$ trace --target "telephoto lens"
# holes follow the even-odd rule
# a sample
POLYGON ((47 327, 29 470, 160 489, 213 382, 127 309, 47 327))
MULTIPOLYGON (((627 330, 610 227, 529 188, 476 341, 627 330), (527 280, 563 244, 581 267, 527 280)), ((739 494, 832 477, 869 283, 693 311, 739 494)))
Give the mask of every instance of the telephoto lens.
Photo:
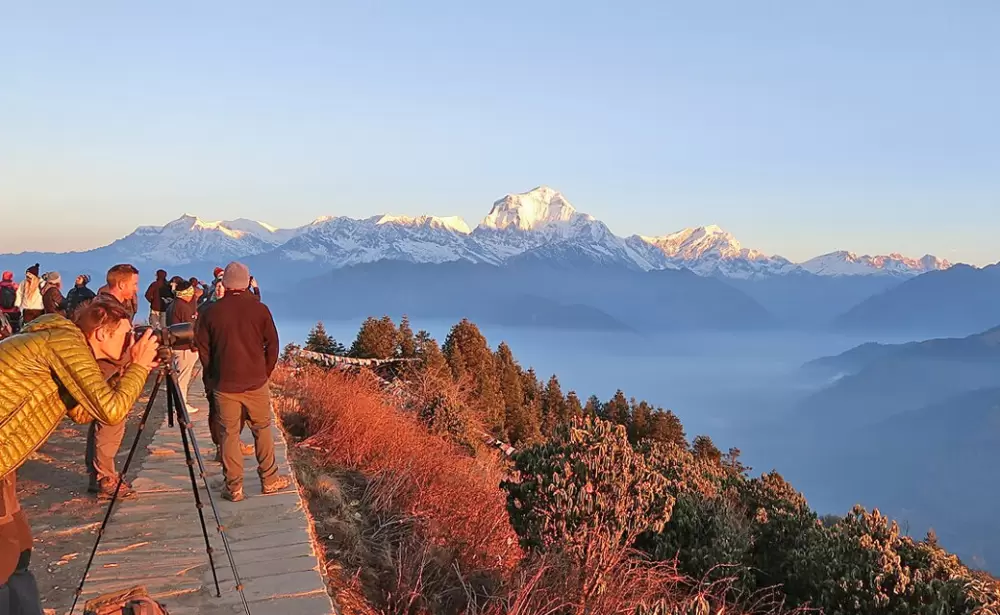
MULTIPOLYGON (((194 325, 191 323, 178 323, 162 329, 153 329, 153 335, 162 346, 172 347, 180 343, 188 343, 194 341, 194 325)), ((153 328, 148 325, 136 325, 133 329, 135 340, 143 336, 146 331, 153 328)))

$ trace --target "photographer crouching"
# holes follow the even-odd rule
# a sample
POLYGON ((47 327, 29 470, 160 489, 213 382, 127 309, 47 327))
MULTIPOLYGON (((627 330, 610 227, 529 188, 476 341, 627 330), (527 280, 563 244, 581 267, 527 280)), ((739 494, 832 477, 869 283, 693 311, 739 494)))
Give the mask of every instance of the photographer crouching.
POLYGON ((39 317, 24 327, 21 333, 0 342, 0 498, 0 613, 42 614, 40 598, 34 578, 28 569, 32 544, 30 528, 16 498, 15 470, 48 439, 65 415, 79 423, 96 420, 106 424, 121 424, 141 394, 150 371, 157 367, 158 343, 150 330, 129 346, 132 335, 131 318, 123 308, 109 302, 93 302, 78 310, 73 321, 56 314, 39 317), (126 352, 132 361, 114 385, 108 385, 97 360, 119 361, 126 352))

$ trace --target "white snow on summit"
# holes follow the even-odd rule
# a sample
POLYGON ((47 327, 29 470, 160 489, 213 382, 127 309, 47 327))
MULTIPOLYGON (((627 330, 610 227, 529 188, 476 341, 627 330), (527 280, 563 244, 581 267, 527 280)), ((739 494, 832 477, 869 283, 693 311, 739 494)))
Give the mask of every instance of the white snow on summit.
POLYGON ((264 241, 275 245, 279 245, 289 240, 301 231, 301 228, 285 229, 278 228, 263 222, 242 218, 229 221, 223 221, 216 223, 228 229, 239 232, 251 234, 264 241))
POLYGON ((534 258, 564 261, 572 255, 588 262, 623 265, 632 268, 649 269, 653 267, 628 247, 623 239, 615 236, 605 224, 588 214, 578 212, 561 193, 546 186, 540 186, 526 193, 509 194, 495 202, 490 212, 473 232, 473 237, 488 259, 500 261, 531 252, 534 258))
POLYGON ((628 239, 628 245, 651 261, 661 261, 676 267, 687 268, 702 276, 719 275, 744 279, 786 274, 798 270, 798 266, 783 257, 766 255, 757 250, 744 248, 734 236, 714 224, 705 227, 689 228, 663 236, 653 237, 634 235, 628 239))
POLYGON ((561 193, 546 186, 540 186, 526 193, 509 194, 495 202, 490 212, 479 225, 481 229, 505 230, 512 229, 527 231, 537 230, 541 227, 555 223, 569 223, 581 217, 593 221, 592 217, 585 214, 579 214, 561 193))
POLYGON ((120 256, 115 259, 121 261, 154 262, 166 265, 175 265, 206 261, 223 261, 263 253, 273 248, 274 244, 264 240, 249 232, 230 228, 221 222, 207 222, 191 215, 185 215, 161 227, 141 226, 129 235, 99 249, 108 251, 120 256))
POLYGON ((818 275, 840 276, 847 275, 878 275, 911 276, 935 270, 949 269, 953 265, 946 260, 930 255, 926 255, 919 259, 909 258, 897 253, 873 256, 867 255, 859 256, 853 252, 837 251, 810 259, 801 265, 805 270, 818 275))
POLYGON ((425 216, 415 218, 400 216, 382 215, 360 220, 344 217, 338 217, 315 222, 306 230, 279 247, 277 251, 278 258, 290 261, 302 261, 328 265, 336 268, 385 260, 398 260, 419 263, 440 263, 463 260, 473 262, 496 262, 480 251, 469 236, 468 226, 458 217, 441 218, 425 216))
POLYGON ((466 235, 472 232, 471 230, 463 219, 458 216, 440 217, 430 216, 420 216, 416 217, 389 215, 387 214, 380 217, 376 224, 395 224, 403 226, 422 227, 422 226, 451 231, 466 235))

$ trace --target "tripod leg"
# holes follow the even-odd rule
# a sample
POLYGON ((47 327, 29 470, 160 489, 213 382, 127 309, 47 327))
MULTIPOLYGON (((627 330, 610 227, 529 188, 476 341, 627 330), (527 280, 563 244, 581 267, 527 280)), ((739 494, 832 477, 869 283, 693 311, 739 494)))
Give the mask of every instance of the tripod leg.
MULTIPOLYGON (((246 614, 250 615, 250 609, 244 593, 244 588, 217 508, 214 501, 205 471, 204 464, 188 414, 176 383, 172 378, 168 377, 168 395, 172 392, 178 411, 179 422, 193 484, 194 484, 194 472, 191 460, 191 449, 198 465, 200 477, 205 487, 208 501, 212 509, 219 533, 234 576, 234 580, 246 614)), ((207 532, 197 489, 195 487, 195 495, 203 530, 208 545, 207 532)), ((218 593, 218 581, 216 577, 216 587, 218 593)), ((210 548, 208 557, 212 560, 210 548)), ((213 575, 215 575, 214 564, 213 575)))
POLYGON ((126 475, 138 446, 140 438, 145 428, 146 423, 164 378, 164 372, 159 370, 151 394, 140 420, 137 431, 124 464, 119 474, 119 479, 105 515, 97 533, 97 537, 93 546, 78 587, 75 592, 74 599, 70 612, 72 614, 80 597, 101 539, 111 516, 126 475))
POLYGON ((202 529, 217 596, 221 598, 221 591, 214 563, 213 551, 208 534, 199 490, 194 469, 195 462, 192 455, 188 434, 189 422, 190 421, 172 374, 168 374, 167 379, 168 413, 175 411, 183 445, 193 493, 202 529))

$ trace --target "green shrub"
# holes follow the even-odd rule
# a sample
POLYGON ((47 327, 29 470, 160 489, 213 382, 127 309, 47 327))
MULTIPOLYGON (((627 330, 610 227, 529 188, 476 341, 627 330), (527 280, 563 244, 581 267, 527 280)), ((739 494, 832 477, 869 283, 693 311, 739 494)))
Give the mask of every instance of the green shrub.
POLYGON ((811 550, 802 554, 801 574, 811 585, 812 603, 830 615, 843 615, 862 612, 890 615, 986 615, 1000 612, 1000 598, 995 580, 979 578, 933 541, 916 541, 900 534, 897 524, 875 510, 869 512, 857 505, 846 517, 825 531, 826 540, 814 543, 811 550))
POLYGON ((667 479, 649 468, 644 458, 631 449, 624 426, 588 417, 557 426, 550 440, 515 453, 515 480, 502 482, 502 486, 508 493, 508 509, 512 524, 525 548, 545 552, 554 546, 563 549, 585 549, 597 534, 618 543, 627 543, 644 531, 660 532, 669 519, 674 501, 667 488, 667 479))

